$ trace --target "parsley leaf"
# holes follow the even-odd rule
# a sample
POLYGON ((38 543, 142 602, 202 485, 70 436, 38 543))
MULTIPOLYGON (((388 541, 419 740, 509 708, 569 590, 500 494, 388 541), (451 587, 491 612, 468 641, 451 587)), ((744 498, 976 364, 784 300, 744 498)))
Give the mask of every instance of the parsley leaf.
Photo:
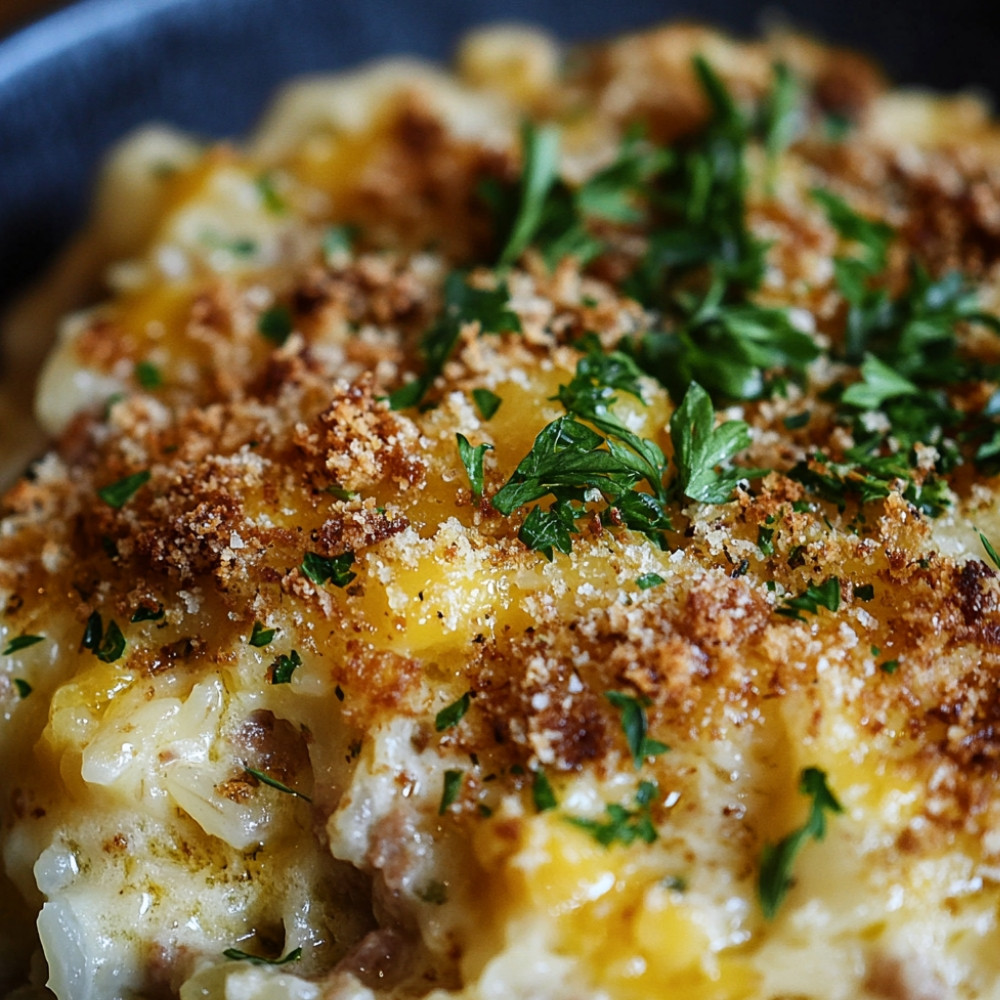
POLYGON ((650 807, 660 793, 655 781, 640 781, 635 797, 635 807, 630 809, 620 804, 610 804, 605 807, 606 820, 602 821, 578 817, 567 817, 568 822, 593 836, 603 846, 608 847, 617 842, 627 846, 637 840, 650 844, 656 841, 658 834, 650 813, 650 807))
POLYGON ((769 173, 772 177, 779 156, 795 139, 803 126, 802 88, 794 75, 785 62, 774 65, 774 84, 764 103, 762 116, 763 122, 764 144, 769 166, 769 173))
POLYGON ((388 398, 391 409, 398 410, 419 404, 442 371, 458 340, 463 326, 467 323, 478 322, 484 333, 519 332, 521 328, 519 317, 509 309, 509 292, 505 282, 499 282, 495 289, 480 289, 468 285, 464 272, 454 271, 446 278, 444 288, 444 305, 439 318, 423 336, 419 347, 425 366, 424 372, 417 378, 392 392, 388 398))
POLYGON ((729 290, 722 279, 716 278, 703 300, 689 292, 678 294, 675 300, 681 314, 679 322, 671 328, 651 330, 624 345, 643 369, 658 379, 673 395, 680 395, 691 381, 696 381, 718 396, 734 399, 755 399, 764 395, 769 387, 764 373, 775 369, 801 373, 821 353, 811 337, 793 325, 787 310, 725 301, 729 290))
POLYGON ((588 517, 587 503, 605 502, 604 519, 642 532, 661 545, 663 532, 671 527, 663 506, 667 498, 663 483, 666 461, 658 445, 631 432, 612 412, 618 388, 641 399, 638 370, 628 357, 615 351, 606 356, 595 343, 589 343, 587 353, 579 360, 573 380, 559 389, 558 398, 568 412, 542 429, 529 452, 491 502, 503 515, 551 494, 556 500, 546 511, 536 507, 527 515, 519 536, 524 543, 552 557, 552 548, 569 554, 577 519, 588 517), (643 484, 650 492, 637 491, 643 484))
POLYGON ((118 509, 124 506, 151 477, 151 470, 144 470, 123 478, 97 490, 98 496, 111 507, 118 509))
POLYGON ((30 696, 33 690, 32 685, 22 678, 15 677, 13 680, 14 685, 18 693, 19 698, 22 700, 30 696))
POLYGON ((545 773, 540 768, 532 772, 532 798, 536 811, 540 813, 556 808, 558 804, 555 794, 545 773))
POLYGON ((225 949, 223 953, 224 957, 233 960, 245 961, 254 965, 281 966, 302 959, 302 947, 297 947, 281 958, 273 959, 255 955, 233 948, 225 949))
POLYGON ((782 606, 776 610, 778 614, 800 621, 806 621, 801 612, 817 614, 821 606, 833 612, 839 611, 841 599, 841 591, 839 579, 835 576, 830 576, 821 583, 817 585, 810 583, 802 594, 792 598, 787 598, 782 606))
POLYGON ((666 582, 663 577, 653 571, 649 573, 643 574, 636 578, 635 582, 640 590, 647 590, 661 585, 666 582))
POLYGON ((765 844, 762 852, 758 883, 758 895, 765 918, 769 920, 774 918, 793 883, 791 871, 797 857, 808 838, 823 841, 826 833, 826 812, 843 813, 843 808, 826 784, 826 776, 823 771, 809 766, 800 773, 799 792, 812 798, 809 816, 804 824, 776 844, 765 844))
POLYGON ((277 685, 290 683, 295 670, 303 664, 299 653, 294 649, 288 654, 280 654, 271 665, 270 672, 270 684, 277 685))
POLYGON ((467 473, 473 498, 479 499, 482 495, 484 474, 483 465, 485 452, 493 449, 493 445, 484 442, 474 448, 463 434, 457 432, 456 437, 460 457, 467 473))
POLYGON ((997 569, 1000 569, 1000 557, 994 547, 983 532, 979 533, 980 540, 987 554, 997 569))
POLYGON ((9 640, 3 651, 3 655, 7 656, 12 655, 24 649, 45 641, 45 637, 38 635, 29 635, 25 634, 9 640))
POLYGON ((559 130, 553 125, 538 126, 527 121, 522 128, 523 165, 520 192, 520 202, 511 232, 499 259, 499 264, 504 267, 515 262, 530 243, 543 220, 546 198, 550 189, 558 177, 559 157, 559 130))
POLYGON ((138 623, 152 621, 159 621, 163 619, 165 614, 163 605, 159 604, 155 609, 145 604, 141 604, 132 615, 130 619, 131 623, 138 623))
POLYGON ((153 363, 147 360, 143 360, 136 363, 134 371, 136 379, 142 389, 149 390, 153 390, 163 385, 163 378, 160 368, 153 363))
POLYGON ((287 305, 277 304, 265 310, 259 315, 257 325, 258 331, 264 338, 281 347, 287 340, 293 329, 293 319, 291 311, 287 305))
POLYGON ((707 503, 720 504, 728 501, 740 480, 761 474, 759 470, 726 468, 736 454, 748 447, 751 441, 748 425, 741 421, 730 421, 714 427, 714 412, 709 396, 698 383, 692 381, 679 407, 671 415, 669 427, 677 469, 676 490, 693 500, 707 503))
POLYGON ((328 582, 342 588, 347 586, 357 575, 349 568, 353 565, 355 558, 354 552, 347 551, 337 556, 331 557, 325 557, 313 552, 307 552, 304 557, 300 569, 305 576, 315 584, 321 586, 328 582))
POLYGON ((442 732, 447 729, 456 726, 466 714, 471 704, 471 692, 466 692, 458 699, 438 712, 435 718, 435 728, 437 732, 442 732))
POLYGON ((444 774, 442 795, 438 811, 439 815, 444 815, 455 802, 459 796, 464 778, 464 772, 460 770, 447 769, 444 774))
POLYGON ((502 400, 498 395, 485 388, 476 388, 472 390, 472 397, 481 416, 484 420, 488 420, 492 418, 500 407, 502 400))
POLYGON ((112 663, 118 660, 124 653, 126 646, 126 641, 120 628, 114 620, 109 620, 106 631, 100 612, 94 611, 88 618, 82 642, 82 647, 91 651, 103 662, 112 663))
POLYGON ((331 260, 341 254, 347 254, 352 251, 354 242, 358 234, 356 227, 344 223, 344 225, 335 225, 328 227, 324 233, 322 241, 322 250, 325 260, 329 264, 331 260))
POLYGON ((668 746, 648 736, 648 723, 645 710, 649 700, 639 698, 617 691, 607 691, 604 696, 621 713, 621 723, 635 767, 640 768, 647 757, 659 755, 668 751, 668 746))
POLYGON ((312 803, 311 797, 292 788, 262 771, 243 765, 244 772, 261 783, 282 793, 290 795, 300 799, 308 803, 312 803))
POLYGON ((266 628, 260 621, 255 621, 248 641, 251 646, 258 648, 266 646, 272 641, 277 630, 273 628, 266 628))

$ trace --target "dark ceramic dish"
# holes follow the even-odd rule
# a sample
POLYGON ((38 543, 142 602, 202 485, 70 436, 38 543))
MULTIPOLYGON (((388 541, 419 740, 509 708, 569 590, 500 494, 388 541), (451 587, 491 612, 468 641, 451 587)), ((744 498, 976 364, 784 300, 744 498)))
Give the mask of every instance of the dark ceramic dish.
MULTIPOLYGON (((447 59, 459 35, 480 22, 512 19, 538 23, 569 39, 583 39, 640 27, 678 16, 707 20, 738 32, 753 32, 760 25, 760 4, 754 0, 575 0, 146 0, 82 0, 0 42, 0 304, 32 277, 81 221, 96 163, 105 147, 137 123, 156 117, 205 135, 236 135, 248 129, 277 83, 296 74, 347 67, 372 56, 396 51, 447 59)), ((1000 94, 1000 45, 995 0, 786 0, 781 11, 790 22, 836 43, 862 47, 877 56, 895 79, 949 89, 974 85, 1000 94)))

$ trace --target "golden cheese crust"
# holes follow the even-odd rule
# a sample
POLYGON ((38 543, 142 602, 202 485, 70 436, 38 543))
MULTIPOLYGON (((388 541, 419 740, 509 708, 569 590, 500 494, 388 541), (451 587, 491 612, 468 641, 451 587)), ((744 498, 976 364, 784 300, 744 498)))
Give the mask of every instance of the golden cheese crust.
MULTIPOLYGON (((685 24, 584 48, 563 59, 550 39, 512 29, 475 34, 462 48, 456 76, 392 65, 290 93, 245 149, 170 147, 176 158, 144 164, 142 195, 156 210, 119 241, 106 299, 68 321, 42 376, 38 411, 57 443, 4 497, 0 542, 0 832, 5 866, 0 979, 48 984, 60 1000, 125 996, 355 998, 979 998, 996 995, 1000 860, 1000 575, 988 539, 1000 539, 995 459, 1000 255, 1000 131, 973 100, 899 94, 862 58, 787 35, 752 45, 685 24), (553 426, 600 442, 564 452, 581 468, 652 454, 656 475, 559 471, 508 509, 503 502, 553 426), (501 260, 549 136, 541 122, 559 126, 561 159, 540 188, 577 241, 552 252, 542 220, 511 260, 501 260), (691 207, 728 169, 727 209, 691 207), (689 457, 714 432, 737 442, 700 460, 689 457), (699 378, 713 396, 706 427, 693 411, 699 378), (565 520, 539 541, 539 514, 565 520)), ((108 175, 114 188, 145 155, 133 144, 108 175)))

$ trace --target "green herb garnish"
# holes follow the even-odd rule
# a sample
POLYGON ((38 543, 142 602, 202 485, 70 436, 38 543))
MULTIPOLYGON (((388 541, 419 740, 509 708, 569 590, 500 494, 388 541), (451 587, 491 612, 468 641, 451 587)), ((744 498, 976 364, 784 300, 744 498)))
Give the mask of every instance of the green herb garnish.
POLYGON ((639 576, 635 581, 640 590, 647 590, 661 585, 666 582, 663 577, 653 571, 639 576))
POLYGON ((251 646, 259 648, 267 646, 273 639, 276 633, 276 629, 272 628, 266 628, 260 621, 255 621, 248 641, 251 646))
POLYGON ((257 330, 264 338, 279 346, 284 344, 292 332, 294 323, 291 310, 287 305, 279 303, 265 310, 259 315, 257 323, 257 330))
POLYGON ((131 623, 137 623, 162 620, 165 615, 164 607, 160 603, 155 609, 143 604, 138 607, 131 617, 131 623))
POLYGON ((728 421, 715 428, 714 412, 709 396, 701 386, 692 382, 681 403, 670 418, 670 435, 673 442, 678 473, 676 490, 693 500, 714 504, 727 503, 740 480, 761 474, 758 470, 728 468, 735 455, 749 446, 751 440, 748 425, 741 421, 728 421))
POLYGON ((302 947, 297 947, 281 958, 273 959, 255 955, 234 948, 224 949, 223 956, 231 960, 245 961, 254 965, 282 966, 299 960, 302 956, 302 947))
POLYGON ((21 678, 15 677, 13 679, 13 683, 20 699, 25 699, 32 693, 33 689, 31 685, 25 680, 21 678))
POLYGON ((3 655, 8 656, 42 642, 45 640, 45 636, 25 634, 14 638, 9 641, 3 651, 3 655))
POLYGON ((288 206, 277 190, 274 175, 270 172, 266 172, 256 177, 255 186, 265 208, 272 214, 283 214, 287 212, 288 206))
POLYGON ((151 477, 151 470, 144 470, 123 478, 97 490, 98 496, 111 507, 118 509, 124 506, 151 477))
POLYGON ((464 272, 451 272, 445 281, 443 310, 437 321, 422 337, 420 348, 425 367, 421 376, 395 390, 388 397, 391 409, 398 410, 419 404, 442 371, 458 340, 462 328, 466 323, 478 322, 483 333, 519 332, 521 328, 519 317, 509 309, 509 293, 505 282, 499 282, 495 289, 479 289, 468 285, 464 272))
POLYGON ((358 234, 357 227, 347 224, 328 227, 324 234, 322 242, 322 249, 324 257, 328 262, 337 255, 350 253, 358 234))
POLYGON ((491 419, 495 414, 499 408, 502 402, 501 397, 486 388, 474 388, 471 394, 481 417, 485 420, 491 419))
POLYGON ((827 786, 825 772, 813 767, 807 767, 800 773, 799 792, 812 798, 809 816, 805 823, 776 844, 765 844, 762 852, 758 883, 758 895, 765 918, 773 919, 786 896, 793 883, 791 871, 797 857, 808 838, 823 841, 826 833, 826 812, 843 813, 843 808, 827 786))
POLYGON ((537 812, 544 812, 556 808, 558 804, 556 797, 548 778, 540 768, 532 771, 532 800, 537 812))
POLYGON ((136 379, 140 386, 146 390, 153 390, 159 388, 163 385, 163 378, 162 373, 158 366, 148 361, 144 360, 136 363, 134 371, 136 379))
POLYGON ((457 432, 456 437, 460 457, 469 479, 472 496, 476 499, 482 497, 484 473, 483 464, 486 451, 494 450, 490 443, 481 443, 474 448, 463 434, 457 432))
POLYGON ((649 704, 648 699, 642 699, 617 691, 607 691, 604 696, 620 712, 622 728, 636 769, 640 768, 647 758, 667 752, 670 748, 665 744, 648 736, 648 722, 645 708, 649 704))
POLYGON ((602 821, 577 817, 567 817, 567 821, 588 833, 606 848, 617 842, 626 845, 638 840, 651 845, 659 837, 650 814, 650 807, 657 797, 660 790, 654 781, 640 781, 635 797, 635 807, 630 809, 618 803, 605 806, 606 820, 602 821))
POLYGON ((444 815, 450 807, 457 799, 462 786, 464 775, 463 771, 450 769, 445 771, 443 782, 443 788, 442 795, 438 811, 439 815, 444 815))
POLYGON ((112 663, 118 660, 124 653, 126 646, 126 640, 115 620, 109 620, 106 630, 95 651, 97 658, 106 663, 112 663))
POLYGON ((781 607, 776 610, 778 614, 801 621, 805 621, 802 612, 817 614, 820 607, 825 608, 832 612, 837 612, 840 606, 841 592, 839 579, 835 576, 831 576, 819 584, 809 584, 805 590, 798 596, 786 599, 781 607))
POLYGON ((274 685, 290 683, 295 670, 303 664, 298 652, 294 649, 288 654, 280 654, 275 660, 271 667, 270 674, 270 682, 274 685))
POLYGON ((303 793, 291 788, 280 781, 268 775, 262 771, 243 765, 244 772, 263 784, 285 794, 291 795, 308 803, 312 802, 311 798, 303 793))
POLYGON ((356 559, 353 552, 347 551, 337 556, 331 557, 325 557, 313 552, 307 552, 300 567, 303 574, 316 585, 323 585, 329 582, 340 588, 346 587, 357 576, 350 568, 356 559))
POLYGON ((979 533, 980 540, 987 554, 997 569, 1000 569, 1000 557, 994 547, 983 532, 979 533))
POLYGON ((435 728, 437 732, 441 732, 458 724, 467 712, 471 704, 472 692, 466 692, 457 700, 439 711, 435 718, 435 728))

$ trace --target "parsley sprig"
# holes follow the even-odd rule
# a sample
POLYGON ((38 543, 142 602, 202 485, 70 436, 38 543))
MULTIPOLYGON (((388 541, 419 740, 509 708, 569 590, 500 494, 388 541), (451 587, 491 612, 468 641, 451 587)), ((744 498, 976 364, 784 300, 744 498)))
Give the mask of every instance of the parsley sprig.
POLYGON ((511 477, 492 499, 493 507, 508 516, 516 509, 551 495, 556 499, 549 508, 535 507, 528 513, 520 532, 521 541, 552 559, 553 548, 569 555, 577 521, 588 516, 588 504, 603 503, 603 519, 638 530, 660 544, 671 525, 664 508, 667 497, 664 481, 666 461, 659 445, 632 432, 612 412, 620 390, 641 400, 640 373, 630 358, 616 351, 606 355, 596 343, 591 342, 570 383, 560 387, 557 397, 567 412, 542 429, 527 456, 519 463, 511 477))
POLYGON ((810 813, 805 823, 775 844, 765 844, 762 852, 758 883, 758 895, 763 913, 768 920, 773 919, 785 898, 793 883, 791 871, 797 857, 808 839, 823 840, 826 833, 826 813, 843 813, 843 808, 827 785, 825 772, 815 767, 807 767, 800 773, 799 792, 811 797, 810 813))
POLYGON ((509 307, 509 293, 506 283, 500 280, 494 289, 482 289, 470 285, 464 272, 454 271, 445 279, 443 310, 436 321, 427 331, 420 342, 420 350, 424 363, 424 370, 420 376, 395 390, 388 397, 391 409, 399 410, 420 404, 436 379, 442 372, 458 341, 463 325, 478 321, 483 332, 520 332, 520 319, 509 307))
POLYGON ((599 820, 580 817, 567 817, 568 822, 590 834, 603 846, 608 847, 615 843, 620 843, 626 846, 638 840, 650 845, 658 839, 658 832, 653 822, 650 809, 660 793, 656 781, 644 780, 639 783, 634 799, 634 805, 630 808, 617 802, 605 806, 605 820, 599 820))

